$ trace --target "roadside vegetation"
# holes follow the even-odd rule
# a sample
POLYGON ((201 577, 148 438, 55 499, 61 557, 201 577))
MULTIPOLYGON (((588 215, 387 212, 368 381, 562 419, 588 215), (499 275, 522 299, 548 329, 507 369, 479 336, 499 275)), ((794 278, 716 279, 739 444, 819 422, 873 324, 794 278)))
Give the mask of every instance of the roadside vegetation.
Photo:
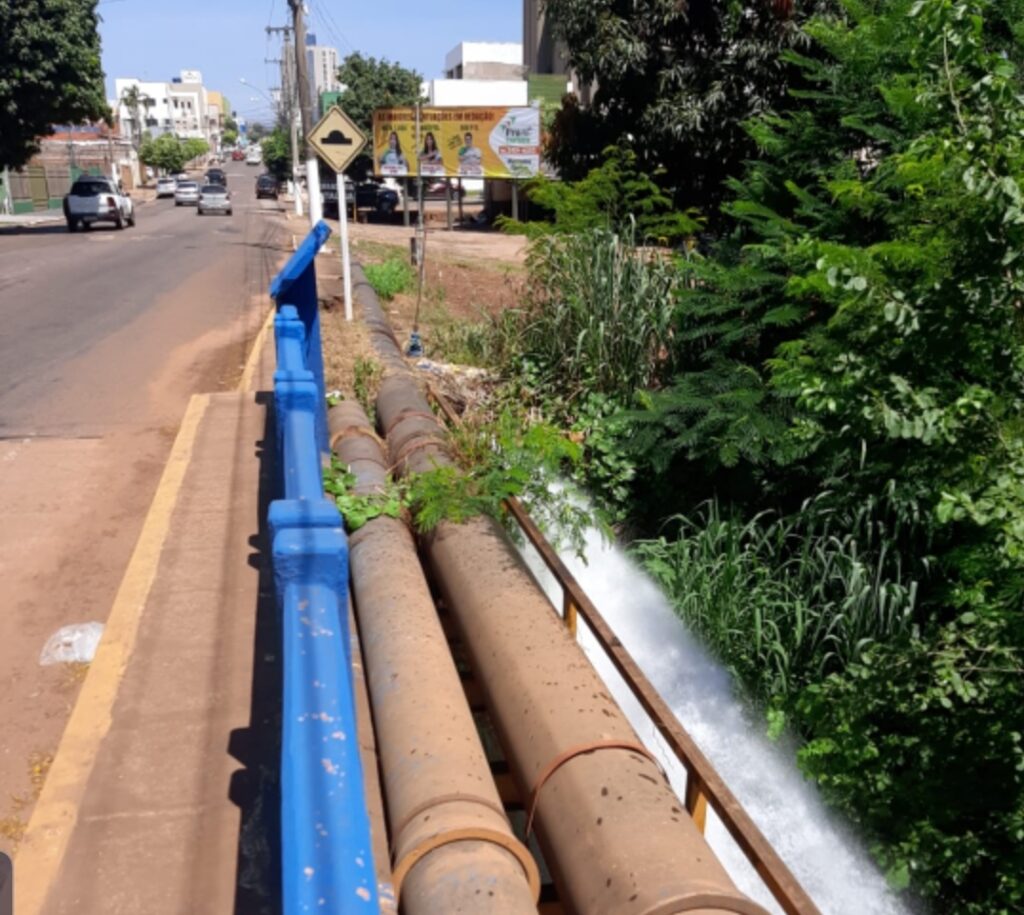
POLYGON ((450 325, 435 339, 440 348, 489 369, 498 382, 484 410, 512 402, 578 447, 564 472, 585 484, 691 627, 732 671, 773 732, 787 729, 798 738, 800 767, 862 832, 893 886, 915 892, 937 911, 987 915, 1024 911, 1024 237, 1024 0, 838 0, 813 4, 763 3, 755 17, 733 17, 729 4, 688 32, 686 7, 647 0, 622 13, 610 2, 550 1, 549 14, 579 73, 600 72, 597 103, 585 112, 569 105, 556 120, 551 149, 571 181, 532 189, 553 217, 545 227, 508 225, 532 236, 525 293, 516 307, 450 325), (665 29, 687 31, 679 46, 659 40, 665 29), (593 14, 608 28, 587 28, 593 14))

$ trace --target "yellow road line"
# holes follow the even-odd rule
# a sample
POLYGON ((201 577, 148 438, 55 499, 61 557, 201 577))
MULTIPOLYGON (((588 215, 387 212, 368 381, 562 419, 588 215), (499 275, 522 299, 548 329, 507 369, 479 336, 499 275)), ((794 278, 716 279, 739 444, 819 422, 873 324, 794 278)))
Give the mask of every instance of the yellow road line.
POLYGON ((254 341, 237 387, 238 391, 244 393, 249 391, 268 335, 273 325, 273 321, 276 314, 276 308, 272 306, 254 341))
POLYGON ((85 679, 16 857, 15 910, 20 915, 39 915, 57 875, 77 819, 78 812, 99 748, 111 725, 113 706, 136 641, 140 619, 152 586, 177 499, 194 450, 198 428, 210 402, 210 394, 192 396, 134 550, 112 606, 97 653, 85 679))

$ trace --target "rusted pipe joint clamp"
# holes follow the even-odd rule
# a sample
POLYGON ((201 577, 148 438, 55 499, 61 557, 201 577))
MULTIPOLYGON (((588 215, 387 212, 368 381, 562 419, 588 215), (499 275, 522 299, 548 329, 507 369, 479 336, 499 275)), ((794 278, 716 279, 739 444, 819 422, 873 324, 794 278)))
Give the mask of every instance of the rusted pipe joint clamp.
MULTIPOLYGON (((448 844, 467 841, 479 841, 496 845, 511 854, 520 864, 535 901, 540 897, 540 876, 537 864, 529 850, 513 834, 510 825, 507 832, 482 826, 466 826, 440 832, 424 839, 393 863, 392 878, 396 902, 400 900, 401 888, 407 875, 418 862, 433 851, 448 844)), ((404 829, 418 816, 445 804, 459 803, 476 804, 496 813, 507 823, 505 811, 491 800, 470 795, 452 794, 432 799, 414 808, 392 832, 397 843, 404 829)))
POLYGON ((611 739, 596 741, 571 747, 551 760, 538 777, 530 794, 525 836, 529 838, 541 790, 549 779, 564 765, 578 756, 604 749, 617 749, 635 752, 649 760, 664 774, 661 765, 648 749, 638 742, 611 739))

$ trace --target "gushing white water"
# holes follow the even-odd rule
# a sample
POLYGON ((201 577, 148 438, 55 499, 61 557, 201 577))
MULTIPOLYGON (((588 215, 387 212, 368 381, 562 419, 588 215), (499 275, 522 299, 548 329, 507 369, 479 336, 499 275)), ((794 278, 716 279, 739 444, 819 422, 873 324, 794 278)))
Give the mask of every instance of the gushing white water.
MULTIPOLYGON (((793 745, 767 739, 764 722, 754 721, 734 694, 730 675, 704 651, 683 625, 656 584, 615 545, 609 543, 594 529, 586 535, 586 564, 567 552, 562 558, 638 664, 776 850, 825 915, 909 915, 914 909, 892 893, 857 839, 835 821, 813 786, 802 778, 796 766, 793 745)), ((686 774, 581 619, 578 628, 580 643, 646 745, 661 761, 677 794, 684 798, 686 774)), ((706 837, 739 888, 774 913, 782 912, 714 813, 709 808, 706 837)), ((519 547, 526 562, 556 607, 561 607, 561 590, 532 546, 519 547)))

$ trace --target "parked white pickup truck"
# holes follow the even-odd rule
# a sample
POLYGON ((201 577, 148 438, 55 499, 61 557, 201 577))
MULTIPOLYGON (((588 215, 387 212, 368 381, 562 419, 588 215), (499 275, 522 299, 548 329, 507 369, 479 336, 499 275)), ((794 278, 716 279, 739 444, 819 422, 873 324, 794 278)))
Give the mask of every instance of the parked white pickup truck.
POLYGON ((107 177, 83 175, 76 180, 62 204, 69 232, 75 232, 80 225, 87 227, 96 222, 111 222, 119 229, 123 229, 125 225, 134 226, 135 222, 133 201, 117 182, 107 177))

